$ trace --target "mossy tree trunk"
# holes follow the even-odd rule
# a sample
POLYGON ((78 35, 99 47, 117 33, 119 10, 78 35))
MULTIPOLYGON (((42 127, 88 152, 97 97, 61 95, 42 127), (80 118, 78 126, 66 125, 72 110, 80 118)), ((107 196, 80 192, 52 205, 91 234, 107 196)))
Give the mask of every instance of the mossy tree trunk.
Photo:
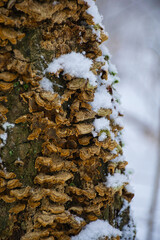
MULTIPOLYGON (((85 225, 98 219, 108 220, 111 225, 122 231, 122 239, 135 239, 124 237, 125 231, 124 226, 129 228, 131 221, 129 204, 124 209, 124 202, 132 200, 133 194, 126 190, 126 183, 116 188, 108 187, 104 184, 107 174, 114 175, 115 171, 124 174, 127 162, 123 161, 115 162, 110 161, 122 154, 121 141, 112 140, 109 133, 103 142, 98 140, 98 136, 93 137, 92 132, 94 128, 93 121, 102 117, 111 121, 111 128, 116 137, 122 129, 119 125, 113 124, 110 118, 111 109, 100 108, 99 112, 94 111, 89 103, 93 102, 96 87, 89 84, 88 79, 72 76, 68 73, 64 74, 61 68, 58 73, 48 73, 44 71, 53 60, 71 52, 81 53, 93 61, 91 72, 107 81, 109 73, 112 77, 116 74, 104 69, 105 59, 109 61, 109 56, 105 55, 102 61, 96 61, 97 57, 104 55, 99 45, 107 39, 102 27, 94 22, 93 17, 87 11, 90 7, 84 0, 61 0, 57 1, 51 0, 1 0, 0 5, 0 120, 1 125, 0 134, 0 239, 6 240, 49 239, 69 239, 79 233, 85 225), (54 92, 50 92, 41 87, 40 83, 46 77, 52 84, 54 92), (99 33, 99 40, 96 34, 99 33), (118 151, 113 152, 114 148, 118 151)), ((110 85, 107 90, 112 96, 112 86, 110 85)), ((106 239, 114 238, 106 235, 106 239)), ((115 239, 119 239, 120 235, 116 235, 115 239)))

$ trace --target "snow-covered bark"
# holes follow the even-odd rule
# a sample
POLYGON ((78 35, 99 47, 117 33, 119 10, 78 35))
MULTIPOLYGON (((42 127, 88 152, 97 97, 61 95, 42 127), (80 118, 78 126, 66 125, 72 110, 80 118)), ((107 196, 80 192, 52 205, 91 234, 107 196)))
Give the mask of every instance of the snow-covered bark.
POLYGON ((1 179, 0 194, 2 209, 0 218, 2 239, 20 239, 24 240, 31 239, 67 239, 82 239, 86 240, 115 239, 135 239, 134 227, 130 212, 129 203, 134 195, 128 187, 129 180, 125 170, 126 162, 123 155, 122 129, 123 129, 122 119, 123 113, 120 107, 120 98, 115 87, 119 80, 115 66, 111 64, 109 51, 103 43, 108 38, 103 29, 102 18, 99 14, 94 0, 39 1, 27 0, 17 2, 4 0, 1 5, 2 21, 0 29, 2 67, 0 75, 0 101, 2 101, 0 108, 2 127, 0 131, 1 145, 1 166, 0 175, 1 179))

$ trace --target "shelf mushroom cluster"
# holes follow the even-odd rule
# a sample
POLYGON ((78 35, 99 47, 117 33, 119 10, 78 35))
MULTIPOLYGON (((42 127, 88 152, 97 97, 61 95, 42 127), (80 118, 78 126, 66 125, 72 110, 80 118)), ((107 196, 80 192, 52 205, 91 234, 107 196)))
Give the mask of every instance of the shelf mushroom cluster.
MULTIPOLYGON (((17 83, 21 85, 28 84, 19 93, 19 97, 28 107, 28 113, 18 117, 15 121, 16 126, 26 123, 30 130, 27 141, 31 142, 37 140, 42 140, 42 150, 35 160, 35 168, 38 174, 34 177, 32 186, 24 186, 14 172, 9 172, 2 166, 0 173, 0 199, 12 206, 9 211, 10 217, 14 219, 14 225, 18 224, 20 214, 24 216, 24 233, 21 239, 26 240, 32 239, 36 240, 43 239, 54 240, 58 239, 69 240, 73 236, 77 235, 86 224, 97 219, 104 219, 104 210, 108 207, 111 215, 113 212, 115 197, 119 196, 122 202, 124 198, 130 201, 134 195, 124 187, 129 183, 125 182, 121 187, 107 187, 105 183, 107 174, 113 175, 117 171, 123 174, 127 161, 111 161, 123 153, 120 143, 109 135, 102 141, 98 141, 98 136, 93 137, 94 125, 94 119, 104 117, 110 121, 111 130, 116 137, 123 127, 113 123, 110 116, 114 110, 107 108, 102 108, 97 111, 93 110, 92 105, 97 87, 90 84, 88 79, 73 76, 69 73, 65 73, 63 68, 56 72, 50 72, 47 76, 53 83, 61 79, 63 85, 60 92, 49 92, 40 87, 39 81, 43 79, 42 72, 50 62, 47 57, 50 53, 53 59, 72 52, 85 52, 85 57, 91 59, 93 63, 91 70, 96 77, 108 81, 109 70, 104 68, 106 62, 104 57, 102 61, 96 60, 104 54, 99 47, 107 38, 101 26, 94 23, 93 18, 86 10, 90 7, 84 0, 35 1, 31 0, 18 1, 4 0, 0 2, 0 65, 1 69, 0 76, 0 120, 3 125, 8 119, 8 110, 6 106, 7 98, 17 83), (37 60, 33 58, 31 41, 29 47, 31 49, 29 55, 22 45, 29 41, 26 34, 30 31, 35 31, 35 37, 39 38, 33 47, 38 43, 37 60), (40 50, 44 56, 38 55, 40 50), (100 34, 97 38, 97 28, 100 34), (18 13, 16 17, 14 11, 18 13)), ((108 92, 112 95, 112 85, 108 85, 108 92)), ((0 129, 0 135, 4 133, 4 129, 0 129)), ((120 239, 119 235, 111 239, 120 239)), ((106 235, 104 239, 110 239, 106 235)))

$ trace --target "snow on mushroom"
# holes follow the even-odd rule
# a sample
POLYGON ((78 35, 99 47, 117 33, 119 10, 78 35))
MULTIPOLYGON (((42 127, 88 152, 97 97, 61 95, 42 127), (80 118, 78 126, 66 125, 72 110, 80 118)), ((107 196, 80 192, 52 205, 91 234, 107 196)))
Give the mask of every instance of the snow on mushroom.
POLYGON ((114 237, 121 236, 121 231, 111 226, 107 221, 101 220, 96 220, 98 221, 94 221, 88 224, 78 235, 71 238, 73 240, 91 240, 97 240, 98 238, 102 238, 107 236, 108 237, 114 237))
POLYGON ((93 63, 93 62, 91 59, 87 58, 82 54, 81 53, 71 52, 71 53, 63 55, 56 59, 48 65, 48 67, 44 72, 44 73, 48 72, 55 73, 56 75, 57 71, 59 74, 62 70, 63 72, 63 74, 69 74, 73 77, 78 78, 90 79, 89 80, 90 85, 96 86, 96 81, 97 81, 96 77, 92 72, 91 70, 90 70, 93 63))

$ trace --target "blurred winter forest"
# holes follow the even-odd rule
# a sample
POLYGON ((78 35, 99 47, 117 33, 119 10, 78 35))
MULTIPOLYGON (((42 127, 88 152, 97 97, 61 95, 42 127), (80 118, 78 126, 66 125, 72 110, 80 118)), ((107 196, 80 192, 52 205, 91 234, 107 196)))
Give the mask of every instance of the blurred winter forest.
POLYGON ((124 135, 126 160, 129 162, 128 169, 131 173, 132 185, 135 190, 135 197, 133 201, 132 207, 137 229, 137 240, 159 240, 160 238, 160 150, 160 66, 160 0, 97 0, 98 7, 100 12, 103 16, 103 23, 107 32, 109 33, 109 39, 106 44, 112 55, 112 63, 116 64, 121 80, 119 87, 119 91, 122 96, 122 104, 125 116, 124 122, 125 128, 124 135))

